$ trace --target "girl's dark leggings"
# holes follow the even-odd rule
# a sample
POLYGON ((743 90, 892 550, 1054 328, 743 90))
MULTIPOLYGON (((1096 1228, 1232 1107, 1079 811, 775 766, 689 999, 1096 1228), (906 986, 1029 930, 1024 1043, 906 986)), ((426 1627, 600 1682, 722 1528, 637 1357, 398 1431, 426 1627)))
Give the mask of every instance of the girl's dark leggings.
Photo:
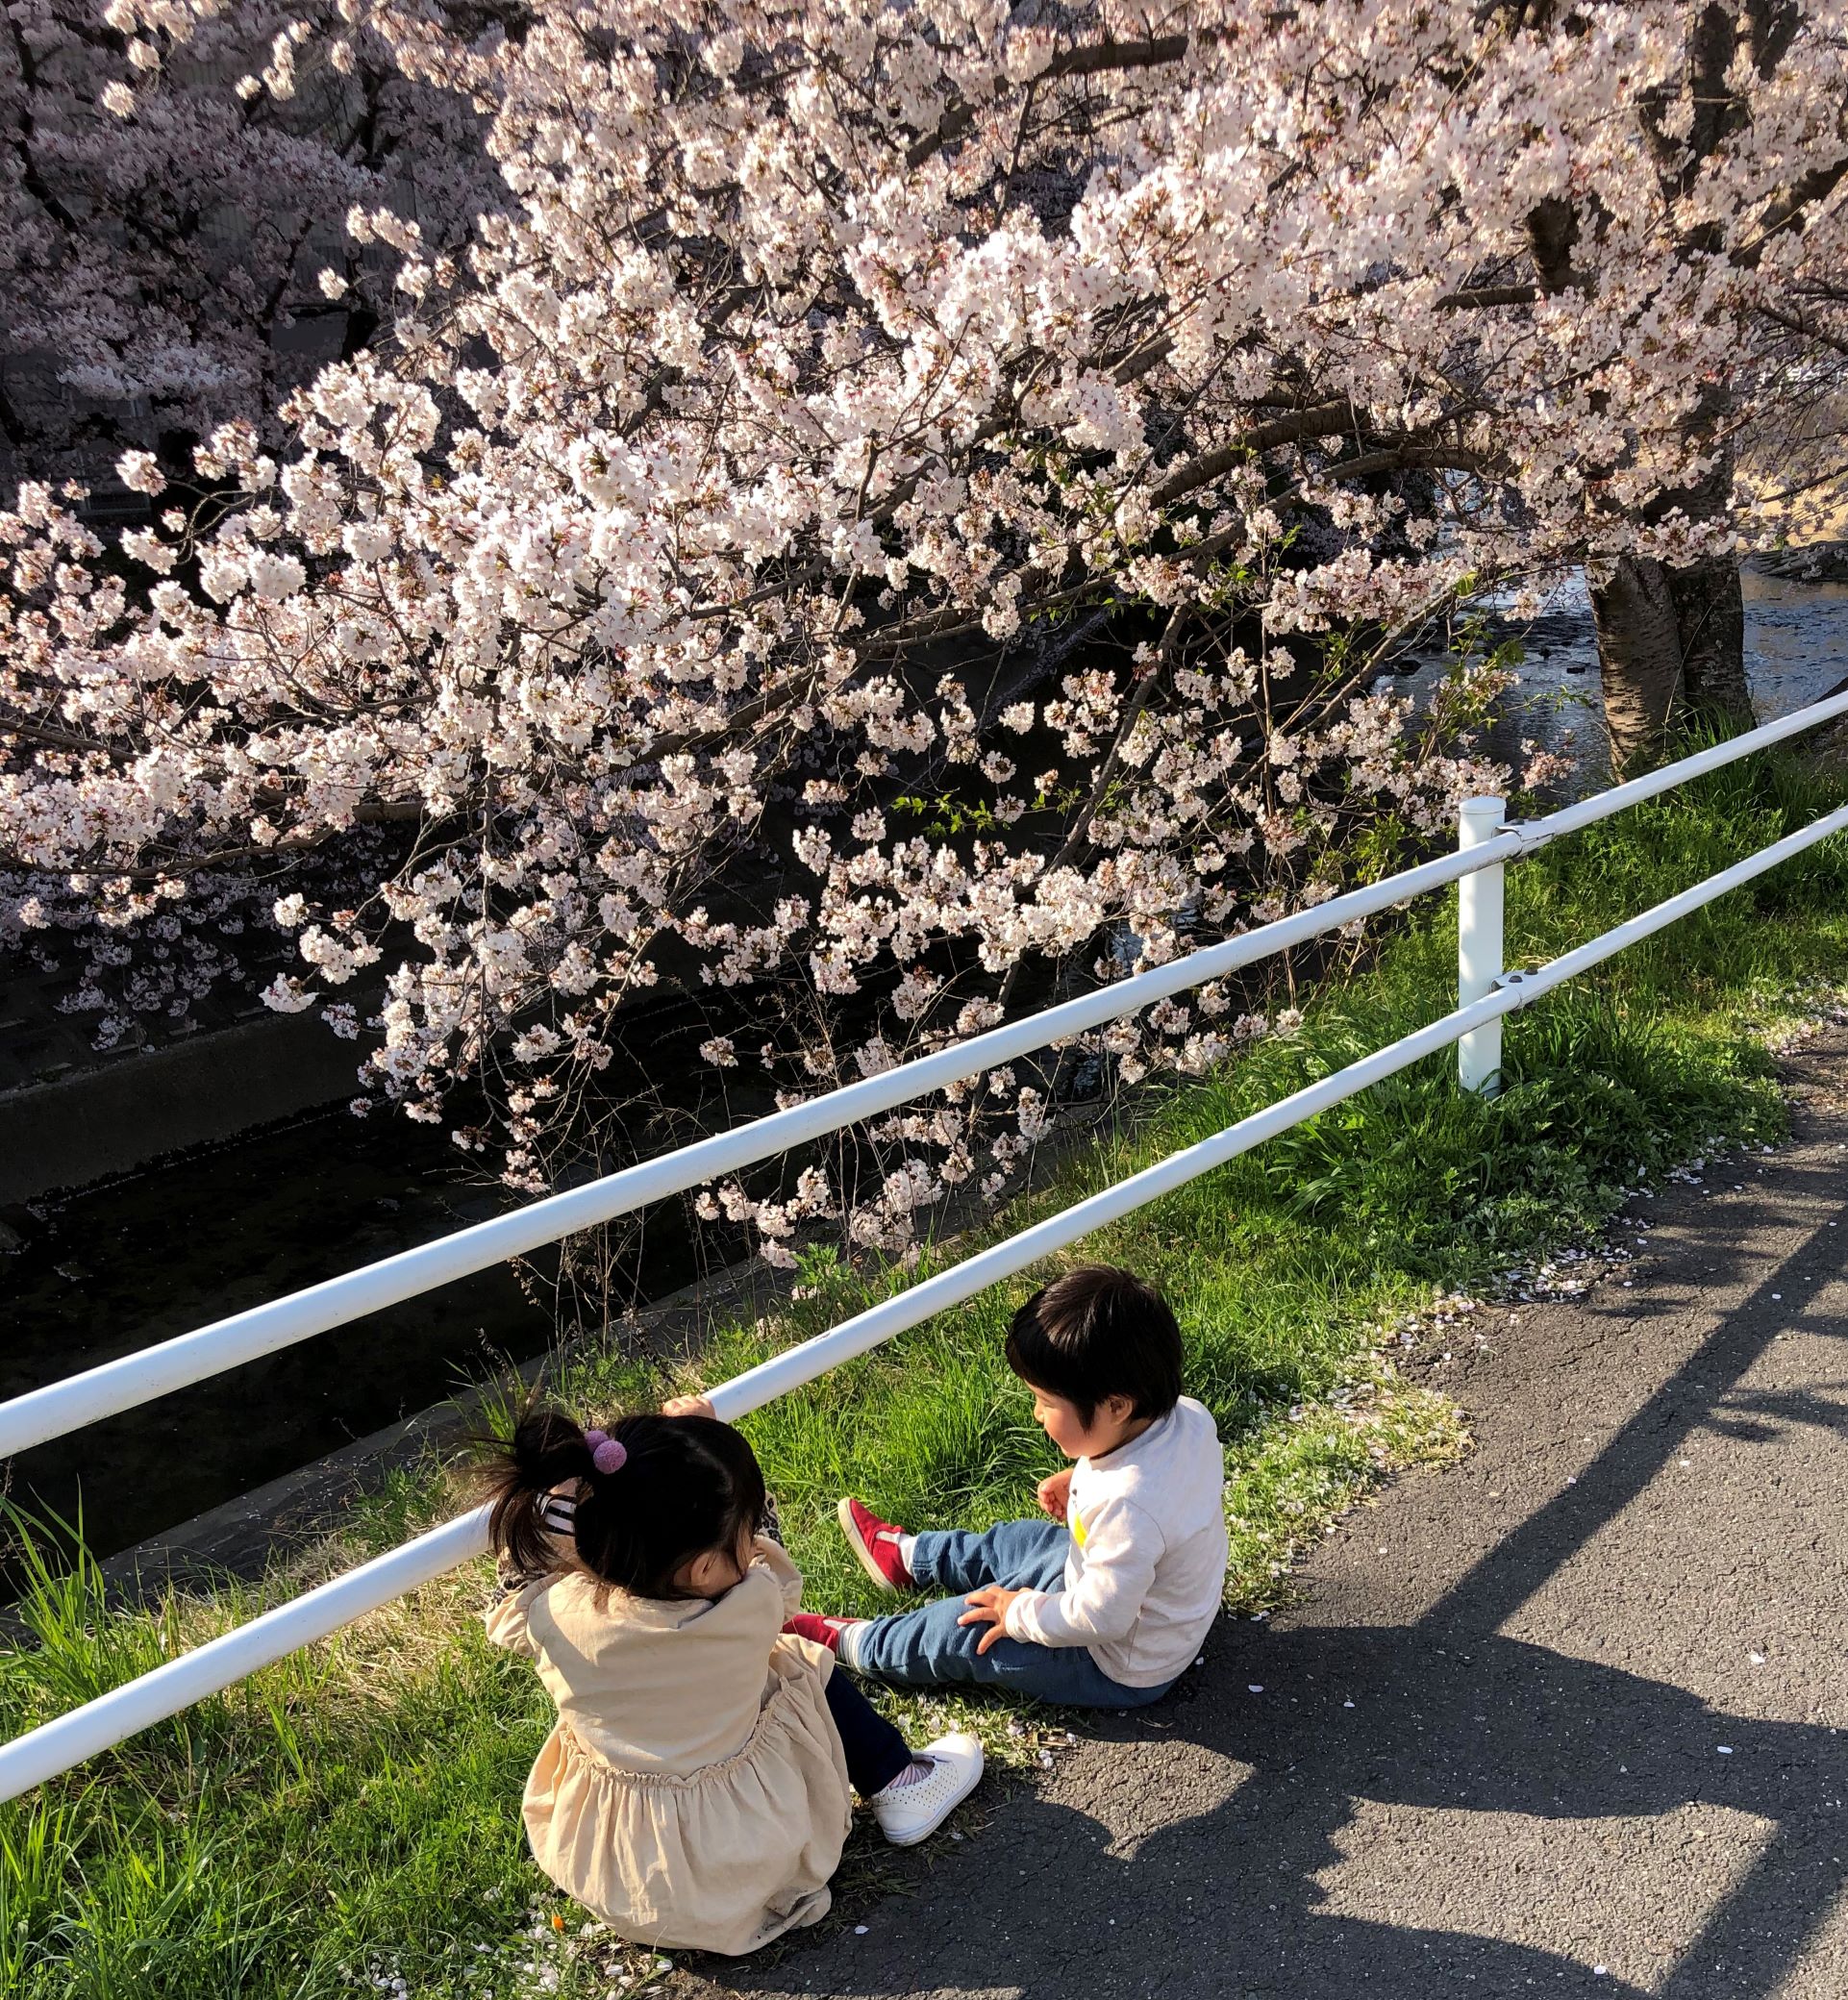
POLYGON ((826 1686, 827 1705, 843 1748, 850 1782, 862 1798, 869 1798, 898 1776, 911 1762, 912 1752, 898 1730, 869 1704, 845 1672, 837 1667, 829 1676, 826 1686))

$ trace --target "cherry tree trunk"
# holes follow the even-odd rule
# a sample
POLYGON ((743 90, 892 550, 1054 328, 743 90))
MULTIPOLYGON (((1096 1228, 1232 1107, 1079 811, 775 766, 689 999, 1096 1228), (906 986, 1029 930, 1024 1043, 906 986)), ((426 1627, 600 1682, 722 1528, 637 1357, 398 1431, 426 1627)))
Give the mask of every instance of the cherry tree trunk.
POLYGON ((1742 598, 1736 562, 1725 560, 1672 568, 1653 559, 1622 557, 1593 567, 1589 581, 1612 766, 1619 773, 1644 766, 1660 754, 1669 728, 1684 716, 1748 727, 1754 718, 1744 675, 1742 598))
POLYGON ((1739 567, 1736 561, 1725 558, 1667 571, 1680 635, 1685 700, 1691 714, 1711 723, 1749 728, 1756 720, 1746 681, 1743 655, 1744 619, 1739 567))

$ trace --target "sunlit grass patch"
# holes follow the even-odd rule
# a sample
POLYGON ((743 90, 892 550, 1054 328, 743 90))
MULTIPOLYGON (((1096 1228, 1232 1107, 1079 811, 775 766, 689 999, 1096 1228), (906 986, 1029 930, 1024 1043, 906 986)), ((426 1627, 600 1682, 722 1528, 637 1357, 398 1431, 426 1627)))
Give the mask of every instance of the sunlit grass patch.
POLYGON ((1405 1384, 1384 1367, 1331 1403, 1316 1403, 1290 1411, 1286 1424, 1266 1426, 1257 1449, 1245 1457, 1226 1488, 1231 1558, 1226 1595, 1229 1609, 1247 1615, 1274 1610, 1286 1599, 1292 1565, 1335 1519, 1398 1471, 1452 1463, 1466 1453, 1470 1441, 1461 1412, 1455 1402, 1431 1388, 1405 1384))

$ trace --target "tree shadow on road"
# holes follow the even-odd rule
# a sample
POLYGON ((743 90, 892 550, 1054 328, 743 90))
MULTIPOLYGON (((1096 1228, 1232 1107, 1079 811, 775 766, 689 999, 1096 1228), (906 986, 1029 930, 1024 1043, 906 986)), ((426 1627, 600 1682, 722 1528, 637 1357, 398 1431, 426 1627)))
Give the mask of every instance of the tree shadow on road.
MULTIPOLYGON (((1848 1811, 1848 1740, 1829 1729, 1728 1715, 1675 1687, 1496 1635, 1468 1641, 1419 1623, 1396 1628, 1308 1627, 1272 1635, 1236 1669, 1267 1675, 1262 1701, 1217 1687, 1117 1726, 1124 1743, 1147 1742, 1166 1718, 1172 1754, 1153 1774, 1160 1795, 1098 1817, 1041 1800, 1013 1800, 986 1835, 934 1870, 913 1898, 863 1912, 867 1935, 837 1938, 824 1967, 797 1941, 775 1969, 705 1965, 716 1984, 780 1992, 894 1995, 948 1991, 1061 2000, 1144 1993, 1330 2000, 1352 1993, 1418 2000, 1448 1992, 1699 1996, 1770 1994, 1841 1882, 1827 1807, 1848 1811), (1635 1984, 1620 1937, 1609 1943, 1609 1974, 1587 1958, 1484 1934, 1484 1926, 1512 1928, 1538 1888, 1567 1910, 1582 1896, 1593 1937, 1604 1870, 1622 1861, 1594 1839, 1568 1843, 1583 1879, 1536 1884, 1535 1870, 1568 1865, 1542 1838, 1513 1857, 1486 1834, 1478 1849, 1458 1815, 1507 1814, 1540 1823, 1667 1816, 1693 1803, 1775 1823, 1777 1831, 1730 1884, 1665 1986, 1635 1984), (1441 1849, 1441 1867, 1419 1880, 1420 1921, 1376 1921, 1333 1908, 1318 1878, 1338 1863, 1366 1861, 1341 1834, 1385 1828, 1441 1849), (1153 1819, 1202 1789, 1221 1795, 1208 1811, 1135 1834, 1138 1804, 1153 1819), (1447 1815, 1419 1832, 1403 1808, 1447 1815), (1432 1923, 1447 1903, 1456 1923, 1432 1923)), ((1621 1900, 1676 1930, 1686 1892, 1683 1831, 1643 1844, 1649 1875, 1621 1900)))

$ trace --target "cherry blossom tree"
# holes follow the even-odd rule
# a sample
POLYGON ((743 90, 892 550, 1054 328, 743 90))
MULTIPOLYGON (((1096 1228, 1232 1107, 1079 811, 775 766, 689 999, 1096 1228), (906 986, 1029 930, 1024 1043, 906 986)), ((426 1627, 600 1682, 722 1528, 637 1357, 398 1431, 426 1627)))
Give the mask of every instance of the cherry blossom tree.
MULTIPOLYGON (((462 253, 441 253, 392 210, 356 206, 348 238, 399 253, 391 343, 334 363, 282 405, 286 449, 247 423, 220 426, 194 455, 212 508, 166 505, 114 564, 65 497, 30 486, 8 517, 0 816, 11 925, 144 923, 229 875, 287 873, 369 828, 399 838, 372 889, 344 903, 277 881, 302 963, 269 997, 366 1036, 366 1084, 422 1120, 486 1081, 498 1119, 453 1129, 524 1188, 623 1124, 598 1087, 625 1007, 662 981, 711 1000, 713 1071, 750 1065, 787 1101, 982 1027, 1051 988, 1118 975, 1309 901, 1441 829, 1462 791, 1534 781, 1470 755, 1467 729, 1508 672, 1468 660, 1426 716, 1376 684, 1411 642, 1498 590, 1521 605, 1588 564, 1610 655, 1631 645, 1640 700, 1619 750, 1644 751, 1670 709, 1648 680, 1671 621, 1678 675, 1701 646, 1695 604, 1760 539, 1767 481, 1790 520, 1839 500, 1847 7, 1436 8, 1407 0, 1159 6, 605 3, 536 7, 521 34, 485 44, 383 4, 362 15, 411 81, 487 108, 505 195, 462 253)), ((755 1223, 774 1258, 823 1216, 887 1250, 949 1189, 999 1190, 1048 1125, 1055 1074, 997 1074, 863 1134, 858 1180, 812 1163, 792 1188, 712 1190, 706 1211, 755 1223)), ((1134 1082, 1159 1064, 1203 1072, 1266 1023, 1237 994, 1207 988, 1066 1053, 1134 1082)), ((168 473, 142 451, 120 473, 160 504, 168 473)))
MULTIPOLYGON (((326 360, 359 351, 389 310, 392 259, 347 239, 340 221, 353 203, 392 206, 437 244, 455 243, 495 186, 475 110, 464 97, 412 81, 358 8, 258 0, 12 0, 0 34, 0 491, 23 477, 105 474, 123 447, 153 448, 175 479, 190 475, 189 448, 220 422, 237 419, 272 427, 283 393, 326 360)), ((476 38, 492 23, 492 11, 478 5, 447 9, 446 25, 476 38)))

